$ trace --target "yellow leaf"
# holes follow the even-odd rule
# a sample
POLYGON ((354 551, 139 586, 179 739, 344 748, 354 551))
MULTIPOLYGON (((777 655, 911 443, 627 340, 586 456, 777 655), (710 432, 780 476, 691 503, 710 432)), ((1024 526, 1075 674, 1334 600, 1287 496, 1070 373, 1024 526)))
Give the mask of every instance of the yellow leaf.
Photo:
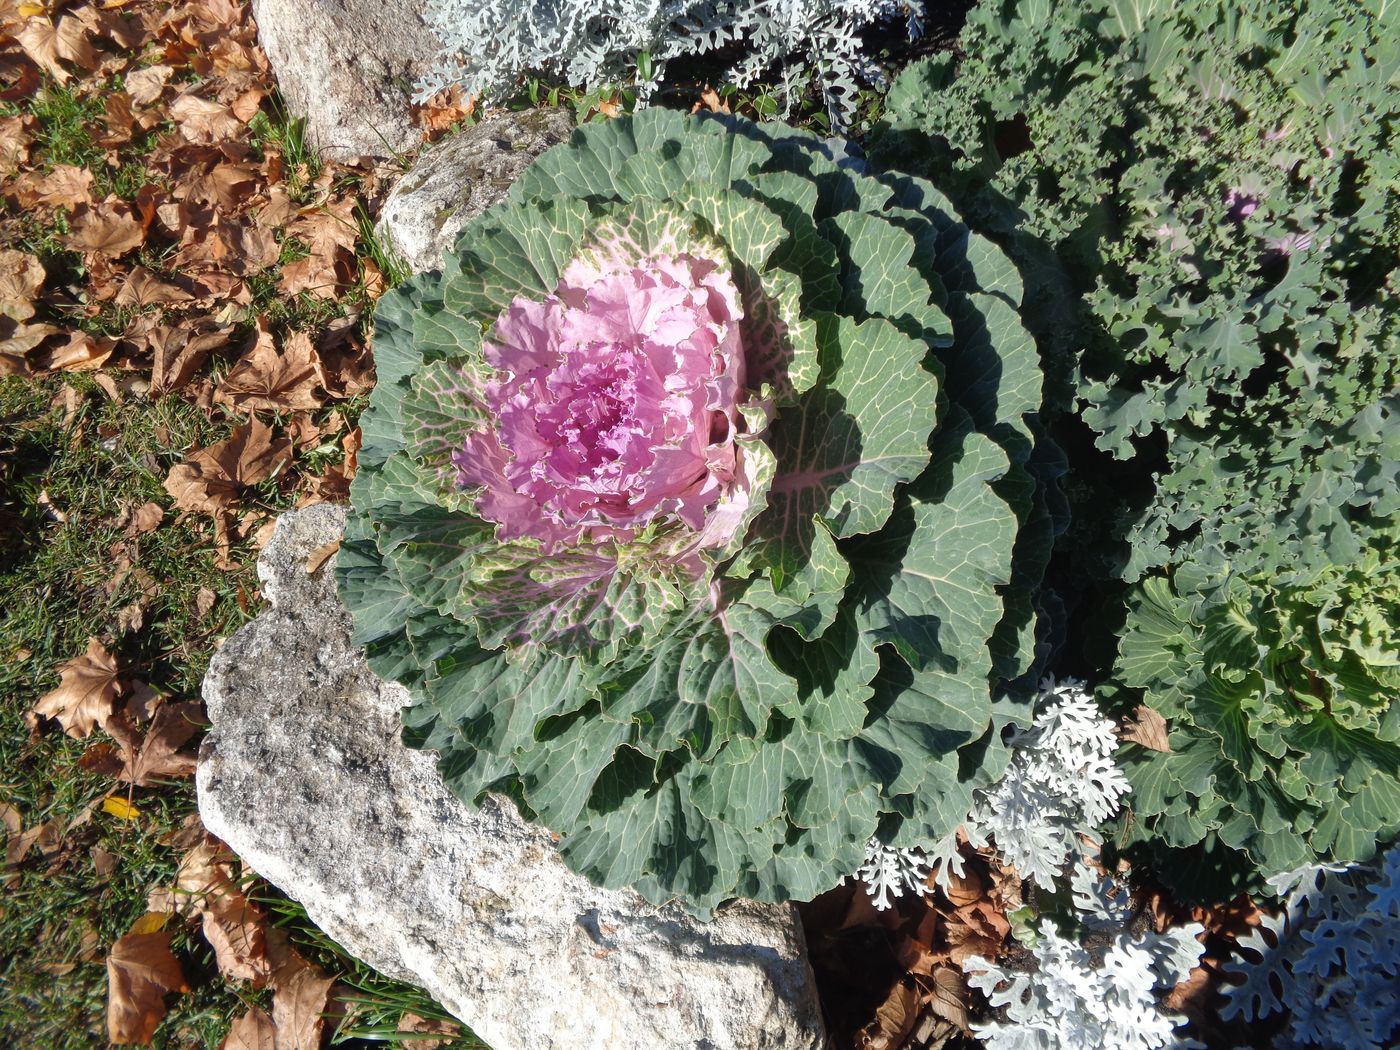
POLYGON ((137 807, 120 796, 106 796, 103 801, 103 811, 119 819, 129 821, 137 819, 139 815, 137 807))
POLYGON ((138 935, 158 932, 164 928, 168 915, 160 912, 148 912, 135 922, 128 933, 138 935))
POLYGON ((18 12, 22 17, 29 18, 49 13, 46 5, 39 3, 25 2, 18 5, 18 12))

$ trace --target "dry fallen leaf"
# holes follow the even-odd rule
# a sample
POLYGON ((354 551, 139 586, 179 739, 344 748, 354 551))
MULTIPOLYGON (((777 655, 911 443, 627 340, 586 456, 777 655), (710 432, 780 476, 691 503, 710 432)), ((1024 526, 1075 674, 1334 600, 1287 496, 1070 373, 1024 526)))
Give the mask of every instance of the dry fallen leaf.
POLYGON ((117 819, 129 822, 139 819, 140 813, 139 808, 127 799, 116 795, 110 795, 103 798, 102 803, 102 810, 117 819))
POLYGON ((279 411, 303 411, 321 407, 326 398, 317 391, 321 375, 320 359, 305 332, 294 332, 285 339, 281 353, 276 349, 272 335, 261 321, 257 339, 251 350, 245 354, 220 384, 214 400, 243 412, 262 410, 279 411))
POLYGON ((703 108, 709 112, 727 114, 731 114, 731 107, 727 101, 722 101, 716 90, 707 84, 701 92, 699 100, 692 106, 691 113, 697 113, 703 108))
POLYGON ((163 93, 165 85, 175 70, 169 65, 154 65, 127 73, 125 79, 125 89, 133 101, 141 105, 148 105, 155 102, 163 93))
POLYGON ((33 300, 38 294, 46 278, 46 273, 39 259, 32 255, 11 249, 0 249, 0 315, 19 321, 27 320, 34 316, 33 300))
POLYGON ((476 96, 469 96, 464 102, 460 86, 455 85, 441 90, 423 103, 415 107, 415 117, 418 124, 423 130, 425 141, 432 141, 461 122, 471 117, 476 108, 476 96))
POLYGON ((226 105, 206 100, 191 94, 184 94, 175 100, 169 110, 171 118, 175 120, 183 136, 192 143, 211 143, 239 137, 244 126, 226 105))
POLYGON ((259 1007, 250 1007, 246 1012, 238 1017, 233 1023, 219 1050, 278 1050, 276 1029, 271 1017, 259 1007))
POLYGON ((340 540, 334 540, 316 548, 308 555, 305 568, 308 575, 313 574, 321 568, 331 556, 337 552, 340 546, 340 540))
POLYGON ((71 63, 90 70, 97 66, 97 55, 88 40, 86 29, 76 17, 64 16, 56 22, 38 17, 29 19, 15 38, 30 58, 60 83, 66 83, 71 75, 63 63, 71 63))
POLYGON ((116 699, 121 691, 117 661, 96 638, 89 638, 87 653, 60 666, 61 684, 41 698, 32 709, 37 714, 57 719, 68 735, 77 738, 84 738, 109 717, 116 699))
POLYGON ((283 267, 280 288, 283 294, 291 295, 304 291, 321 298, 332 298, 337 287, 353 278, 354 249, 358 236, 358 224, 354 215, 354 200, 347 198, 302 213, 288 225, 287 234, 304 242, 310 251, 307 258, 294 261, 283 267))
POLYGON ((145 307, 151 305, 167 305, 172 303, 189 301, 193 298, 191 294, 177 285, 161 278, 145 267, 139 265, 133 267, 115 296, 114 301, 119 306, 145 307))
POLYGON ((32 139, 30 131, 34 119, 25 113, 17 116, 0 117, 0 177, 7 176, 17 171, 29 159, 29 149, 32 139))
POLYGON ((254 418, 235 430, 228 439, 195 453, 185 462, 171 468, 164 483, 180 509, 198 513, 217 514, 231 509, 243 488, 264 481, 290 461, 291 442, 285 438, 273 438, 271 428, 254 418))
POLYGON ((137 725, 136 716, 128 702, 127 710, 113 714, 102 727, 116 741, 120 751, 120 766, 110 773, 119 779, 139 787, 150 786, 163 779, 193 775, 196 763, 196 755, 181 752, 200 732, 204 723, 203 706, 196 701, 161 705, 152 717, 149 726, 143 730, 137 725))
POLYGON ((153 350, 153 360, 150 393, 156 397, 185 386, 207 359, 212 351, 226 345, 233 330, 232 326, 190 329, 160 326, 147 333, 144 343, 153 350))
POLYGON ((167 906, 181 914, 200 915, 204 937, 213 948, 218 971, 228 980, 248 980, 261 987, 271 978, 274 968, 267 944, 268 919, 262 908, 247 899, 233 875, 234 856, 222 842, 207 836, 181 860, 173 892, 151 894, 148 905, 154 910, 167 906))
POLYGON ((8 837, 5 856, 6 867, 12 868, 21 863, 33 848, 38 848, 45 856, 56 852, 61 846, 63 830, 58 818, 53 818, 22 831, 17 831, 8 837))
POLYGON ((189 991, 181 966, 170 950, 171 933, 166 932, 130 933, 117 940, 107 958, 108 988, 107 1019, 108 1039, 117 1044, 149 1042, 166 1011, 164 999, 168 993, 189 991))
POLYGON ((144 625, 144 607, 140 601, 130 603, 119 610, 117 620, 117 630, 123 634, 139 632, 144 625))
POLYGON ((75 331, 69 334, 67 342, 45 348, 35 357, 34 363, 40 371, 91 371, 101 367, 113 353, 117 341, 104 336, 75 331))
POLYGON ((279 972, 273 1001, 272 1014, 277 1033, 277 1050, 319 1050, 324 1026, 324 1015, 330 990, 335 982, 334 978, 325 976, 320 969, 302 960, 297 960, 298 965, 289 966, 291 973, 285 976, 279 972))
POLYGON ((919 1018, 919 997, 911 982, 906 979, 893 987, 884 1003, 877 1009, 875 1019, 857 1034, 856 1045, 861 1050, 896 1050, 901 1047, 919 1018))
POLYGON ((1123 740, 1138 743, 1150 750, 1173 750, 1167 738, 1166 718, 1146 704, 1139 704, 1133 716, 1123 723, 1123 740))
POLYGON ((442 1039, 430 1039, 416 1038, 410 1041, 405 1041, 405 1046, 415 1050, 437 1050, 450 1044, 461 1037, 462 1025, 443 1020, 426 1018, 407 1010, 400 1018, 397 1027, 400 1032, 418 1036, 431 1035, 441 1035, 442 1039))
POLYGON ((926 1000, 930 1010, 937 1016, 955 1025, 964 1032, 969 1031, 969 1016, 967 1007, 968 991, 964 976, 959 969, 943 965, 932 973, 932 986, 926 991, 926 1000))
POLYGON ((1168 729, 1166 720, 1158 711, 1146 705, 1139 705, 1131 718, 1125 723, 1121 735, 1123 740, 1135 742, 1151 750, 1170 753, 1171 749, 1168 739, 1168 729))
POLYGON ((130 516, 126 524, 124 534, 128 539, 153 531, 160 525, 164 518, 165 512, 161 505, 152 501, 146 503, 130 512, 130 516))
POLYGON ((13 191, 18 202, 23 207, 30 208, 44 205, 71 209, 91 203, 92 173, 84 168, 65 164, 57 164, 47 173, 36 170, 26 172, 13 182, 13 191))
POLYGON ((73 219, 71 232, 64 239, 65 246, 73 250, 114 259, 140 246, 146 237, 144 227, 133 215, 129 205, 115 196, 110 196, 101 203, 90 207, 81 207, 73 219))

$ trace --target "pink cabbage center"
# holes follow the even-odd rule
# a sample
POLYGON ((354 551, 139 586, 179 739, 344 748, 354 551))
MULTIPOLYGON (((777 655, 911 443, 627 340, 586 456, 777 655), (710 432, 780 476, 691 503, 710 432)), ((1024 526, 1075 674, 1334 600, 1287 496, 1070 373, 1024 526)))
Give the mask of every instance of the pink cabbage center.
MULTIPOLYGON (((574 260, 554 293, 541 302, 518 297, 499 317, 483 353, 496 374, 486 386, 484 401, 497 427, 473 433, 453 458, 461 485, 481 488, 477 511, 498 524, 502 540, 533 537, 550 547, 583 539, 630 539, 653 522, 676 520, 701 531, 708 513, 736 484, 737 403, 744 380, 739 297, 728 270, 714 261, 685 254, 651 256, 627 263, 574 260)), ((729 537, 707 534, 706 545, 729 537)))

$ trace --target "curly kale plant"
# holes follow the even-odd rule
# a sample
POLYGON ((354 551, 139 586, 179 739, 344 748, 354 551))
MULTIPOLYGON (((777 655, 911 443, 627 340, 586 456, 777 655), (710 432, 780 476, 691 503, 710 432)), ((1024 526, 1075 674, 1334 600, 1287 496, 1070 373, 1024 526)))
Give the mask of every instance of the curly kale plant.
POLYGON ((1017 273, 998 249, 966 230, 943 199, 919 180, 861 175, 830 161, 820 140, 788 130, 656 110, 588 127, 535 162, 502 203, 468 224, 441 272, 417 277, 380 300, 374 335, 378 382, 368 411, 338 580, 373 668, 411 688, 405 739, 440 753, 443 778, 465 800, 502 788, 558 835, 566 862, 606 886, 632 885, 657 902, 678 895, 700 912, 731 896, 810 898, 856 868, 872 835, 899 847, 940 839, 965 817, 973 788, 1006 762, 998 731, 1017 710, 1001 684, 1030 670, 1035 627, 1030 594, 1050 544, 1028 469, 1041 384, 1035 345, 1019 323, 1017 273))
POLYGON ((922 143, 962 211, 1005 242, 1029 278, 1028 308, 1048 359, 1076 363, 1080 414, 1109 460, 1081 470, 1075 485, 1090 495, 1078 527, 1114 521, 1117 578, 1133 585, 1116 678, 1172 720, 1173 754, 1129 750, 1136 836, 1181 846, 1201 842, 1238 849, 1267 876, 1320 856, 1352 861, 1369 855, 1377 833, 1400 824, 1400 717, 1394 709, 1392 625, 1400 618, 1393 566, 1400 538, 1400 197, 1399 193, 1400 41, 1381 2, 1093 0, 1087 3, 983 3, 971 15, 962 65, 940 57, 909 70, 891 92, 889 153, 922 143))
POLYGON ((1370 552, 1358 561, 1292 577, 1289 582, 1230 576, 1214 590, 1188 583, 1179 595, 1166 577, 1150 577, 1135 594, 1120 653, 1119 674, 1125 685, 1142 689, 1173 726, 1170 753, 1141 753, 1130 769, 1135 810, 1169 846, 1190 845, 1212 833, 1228 846, 1248 851, 1264 871, 1275 873, 1311 862, 1320 855, 1348 861, 1371 857, 1376 839, 1400 830, 1400 624, 1400 558, 1370 552))

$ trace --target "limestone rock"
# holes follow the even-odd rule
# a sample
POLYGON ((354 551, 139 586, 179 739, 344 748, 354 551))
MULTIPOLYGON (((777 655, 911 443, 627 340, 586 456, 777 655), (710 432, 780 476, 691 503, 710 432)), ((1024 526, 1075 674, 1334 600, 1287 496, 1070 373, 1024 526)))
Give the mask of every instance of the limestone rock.
POLYGON ((326 158, 344 160, 359 156, 385 157, 416 147, 422 138, 410 108, 416 82, 428 69, 440 43, 423 20, 422 0, 252 0, 261 43, 292 115, 306 120, 308 143, 326 158))
POLYGON ((415 273, 439 268, 444 251, 452 245, 462 224, 502 199, 513 182, 543 150, 567 139, 574 125, 570 111, 559 108, 499 112, 428 149, 409 172, 402 177, 382 208, 378 229, 382 239, 406 261, 415 273))
POLYGON ((400 741, 398 711, 408 698, 403 688, 375 677, 351 643, 349 621, 330 576, 334 559, 308 574, 308 555, 341 538, 344 508, 322 505, 283 515, 257 567, 270 608, 231 637, 215 655, 203 687, 212 728, 203 746, 196 780, 202 819, 258 872, 304 905, 313 920, 348 950, 385 974, 421 985, 497 1050, 657 1050, 781 1050, 822 1047, 824 1036, 801 928, 791 907, 738 902, 722 910, 713 923, 699 923, 675 907, 656 909, 631 892, 599 889, 564 866, 548 831, 524 823, 510 800, 492 795, 475 811, 444 789, 431 754, 409 750, 400 741))

